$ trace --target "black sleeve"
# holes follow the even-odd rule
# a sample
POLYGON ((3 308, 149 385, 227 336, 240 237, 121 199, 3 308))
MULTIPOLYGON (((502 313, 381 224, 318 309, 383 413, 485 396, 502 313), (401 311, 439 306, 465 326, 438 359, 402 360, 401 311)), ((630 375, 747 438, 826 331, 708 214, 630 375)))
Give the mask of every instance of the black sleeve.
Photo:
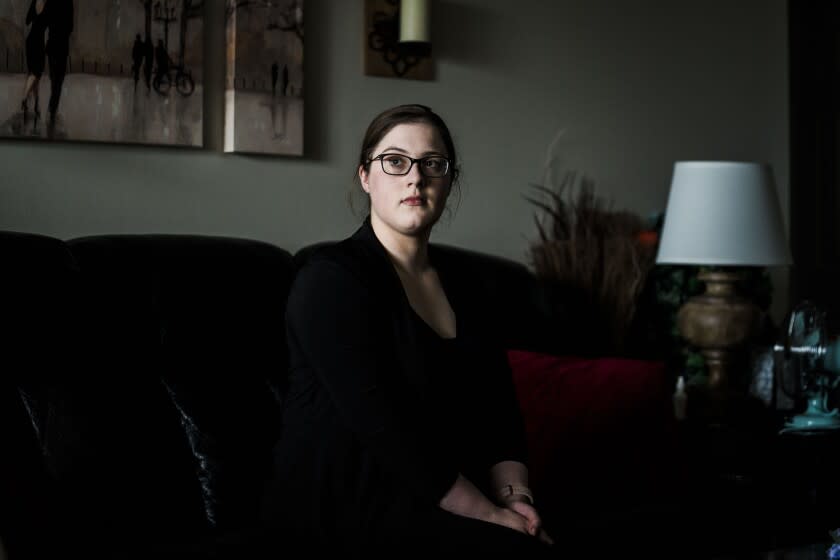
POLYGON ((501 461, 510 460, 527 463, 527 452, 524 423, 510 367, 505 349, 498 344, 493 344, 488 347, 487 364, 485 371, 485 401, 488 418, 487 424, 488 428, 486 452, 487 468, 501 461))
POLYGON ((35 19, 36 13, 36 0, 32 0, 28 11, 26 17, 26 25, 28 25, 35 19))
POLYGON ((495 300, 487 290, 475 287, 477 283, 458 284, 458 313, 469 317, 468 323, 470 327, 468 351, 464 364, 464 373, 468 380, 473 406, 477 407, 474 414, 479 419, 476 427, 477 467, 484 469, 504 460, 518 461, 527 464, 527 445, 524 421, 507 353, 507 348, 500 331, 501 326, 494 314, 498 310, 487 303, 495 300))
POLYGON ((286 319, 288 333, 331 397, 340 414, 362 442, 395 475, 403 480, 406 488, 414 490, 421 499, 428 500, 436 505, 453 484, 459 472, 450 449, 416 415, 418 408, 401 385, 395 382, 392 360, 387 360, 395 342, 386 318, 375 312, 383 294, 374 294, 348 269, 331 261, 322 260, 308 264, 298 273, 288 299, 286 319))

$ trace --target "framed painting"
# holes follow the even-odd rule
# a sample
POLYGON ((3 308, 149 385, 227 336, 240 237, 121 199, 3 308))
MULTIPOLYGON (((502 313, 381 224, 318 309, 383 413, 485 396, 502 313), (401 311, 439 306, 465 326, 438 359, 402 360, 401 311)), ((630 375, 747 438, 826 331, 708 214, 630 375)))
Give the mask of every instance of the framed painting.
POLYGON ((303 0, 226 0, 226 71, 224 152, 230 152, 303 156, 304 112, 303 60, 304 30, 303 0))
POLYGON ((1 0, 0 5, 0 136, 37 139, 172 145, 196 147, 203 145, 203 103, 202 84, 204 0, 1 0))

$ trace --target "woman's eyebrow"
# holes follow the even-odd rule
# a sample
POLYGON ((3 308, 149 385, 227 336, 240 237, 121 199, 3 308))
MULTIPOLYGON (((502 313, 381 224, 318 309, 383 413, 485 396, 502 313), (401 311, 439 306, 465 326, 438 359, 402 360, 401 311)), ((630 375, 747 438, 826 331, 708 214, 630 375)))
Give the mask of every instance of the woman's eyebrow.
MULTIPOLYGON (((395 146, 391 146, 382 150, 380 153, 387 153, 396 151, 408 155, 409 152, 401 148, 395 146)), ((445 156, 443 151, 437 150, 429 150, 425 152, 424 151, 421 157, 432 155, 436 155, 445 156)))

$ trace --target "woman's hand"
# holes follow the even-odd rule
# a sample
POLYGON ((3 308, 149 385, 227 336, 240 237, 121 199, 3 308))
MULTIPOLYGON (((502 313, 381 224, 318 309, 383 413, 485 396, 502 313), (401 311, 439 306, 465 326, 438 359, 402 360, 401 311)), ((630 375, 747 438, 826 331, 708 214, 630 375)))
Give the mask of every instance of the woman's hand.
POLYGON ((492 523, 504 526, 525 534, 531 534, 528 529, 529 525, 529 520, 517 512, 507 507, 496 507, 489 516, 484 520, 492 523))
POLYGON ((553 545, 554 541, 545 531, 542 526, 542 521, 536 509, 526 500, 520 496, 513 496, 506 501, 503 509, 509 510, 517 514, 526 521, 526 533, 539 539, 549 545, 553 545))
POLYGON ((501 507, 486 497, 475 485, 462 475, 459 474, 454 484, 439 502, 441 509, 455 514, 480 520, 504 526, 528 535, 536 537, 549 544, 553 544, 553 540, 548 536, 542 528, 542 522, 537 512, 530 504, 523 501, 524 496, 516 494, 509 497, 501 503, 501 507))

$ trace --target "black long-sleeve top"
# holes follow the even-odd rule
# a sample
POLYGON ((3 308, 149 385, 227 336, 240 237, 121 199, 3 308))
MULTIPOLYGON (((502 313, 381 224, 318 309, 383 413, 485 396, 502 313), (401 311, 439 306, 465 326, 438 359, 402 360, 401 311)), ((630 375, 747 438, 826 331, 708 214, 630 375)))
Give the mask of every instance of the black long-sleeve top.
POLYGON ((352 237, 315 253, 297 274, 287 302, 286 325, 291 368, 281 438, 275 450, 275 475, 268 516, 311 536, 359 540, 402 518, 436 506, 461 472, 480 486, 490 467, 503 460, 525 461, 524 429, 505 352, 485 329, 484 314, 492 312, 492 302, 475 291, 470 281, 470 271, 442 246, 429 245, 429 256, 456 315, 457 337, 443 339, 413 311, 392 263, 367 220, 352 237))
POLYGON ((49 0, 47 7, 50 22, 49 27, 48 51, 55 49, 67 50, 69 37, 74 29, 74 9, 73 0, 49 0))

